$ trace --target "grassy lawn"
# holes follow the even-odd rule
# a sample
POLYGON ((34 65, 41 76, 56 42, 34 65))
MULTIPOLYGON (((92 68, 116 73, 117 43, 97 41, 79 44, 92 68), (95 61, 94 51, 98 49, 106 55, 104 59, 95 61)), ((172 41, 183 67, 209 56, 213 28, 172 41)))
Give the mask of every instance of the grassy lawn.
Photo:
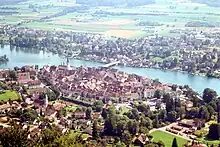
POLYGON ((172 146, 172 142, 174 138, 175 137, 176 137, 178 145, 181 147, 188 141, 184 139, 173 135, 169 134, 165 132, 159 131, 154 131, 156 132, 151 132, 153 133, 149 134, 153 136, 153 141, 157 141, 161 140, 165 145, 166 147, 170 147, 172 146))
POLYGON ((10 99, 13 100, 19 99, 20 97, 17 92, 8 90, 3 91, 6 93, 0 94, 0 100, 6 101, 10 99))
POLYGON ((66 110, 71 112, 75 112, 77 108, 77 105, 73 105, 65 107, 66 110))

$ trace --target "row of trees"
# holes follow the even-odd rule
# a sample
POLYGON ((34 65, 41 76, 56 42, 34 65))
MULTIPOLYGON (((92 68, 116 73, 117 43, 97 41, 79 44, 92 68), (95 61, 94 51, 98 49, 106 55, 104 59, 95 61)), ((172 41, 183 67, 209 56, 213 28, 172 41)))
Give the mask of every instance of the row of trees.
POLYGON ((29 133, 29 128, 24 129, 23 130, 21 126, 16 124, 17 123, 13 123, 12 126, 13 127, 1 129, 0 132, 0 144, 4 147, 25 147, 40 146, 57 147, 55 146, 63 147, 67 147, 65 146, 72 147, 82 146, 82 138, 79 136, 72 136, 69 132, 63 135, 59 129, 60 128, 54 127, 56 126, 51 126, 46 129, 43 129, 41 132, 40 136, 36 135, 29 139, 30 131, 29 133))

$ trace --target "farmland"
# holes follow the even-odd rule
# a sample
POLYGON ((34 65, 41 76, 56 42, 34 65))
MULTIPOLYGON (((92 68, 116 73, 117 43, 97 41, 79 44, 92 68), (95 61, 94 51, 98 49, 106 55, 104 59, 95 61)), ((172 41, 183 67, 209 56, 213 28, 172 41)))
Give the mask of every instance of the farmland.
MULTIPOLYGON (((170 32, 176 30, 195 29, 195 27, 185 27, 187 22, 202 22, 200 23, 208 22, 211 24, 219 24, 220 20, 220 12, 218 7, 211 7, 204 4, 192 3, 187 0, 178 1, 166 0, 168 1, 156 0, 156 4, 132 7, 126 7, 90 6, 84 6, 77 4, 71 0, 63 2, 55 0, 42 0, 36 1, 32 0, 28 0, 14 5, 13 4, 0 6, 0 25, 12 24, 22 27, 27 27, 48 30, 64 30, 78 32, 84 32, 105 34, 111 36, 126 38, 133 38, 142 37, 154 34, 157 34, 165 36, 175 36, 179 35, 179 32, 170 32), (145 24, 143 25, 137 25, 139 24, 145 24), (155 24, 161 24, 159 25, 153 25, 155 24)), ((197 29, 208 31, 218 30, 219 26, 214 27, 202 27, 197 29)))

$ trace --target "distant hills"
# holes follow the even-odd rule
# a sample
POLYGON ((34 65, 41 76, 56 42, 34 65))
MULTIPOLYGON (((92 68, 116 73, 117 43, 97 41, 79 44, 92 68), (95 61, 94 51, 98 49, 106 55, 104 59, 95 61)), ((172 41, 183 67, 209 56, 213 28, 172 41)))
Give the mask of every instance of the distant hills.
POLYGON ((220 7, 220 0, 192 0, 192 2, 194 2, 208 5, 214 7, 220 7))
POLYGON ((28 1, 26 0, 0 0, 0 5, 6 5, 15 4, 21 2, 28 1))
POLYGON ((122 5, 127 6, 139 6, 143 5, 154 4, 155 2, 155 0, 76 0, 76 3, 79 4, 89 5, 96 6, 124 6, 122 5))

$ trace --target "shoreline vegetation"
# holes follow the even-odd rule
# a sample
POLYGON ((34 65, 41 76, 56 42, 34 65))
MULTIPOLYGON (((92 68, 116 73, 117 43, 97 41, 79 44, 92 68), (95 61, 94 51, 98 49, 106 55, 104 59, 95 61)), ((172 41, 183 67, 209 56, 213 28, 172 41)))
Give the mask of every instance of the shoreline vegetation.
POLYGON ((2 64, 6 64, 9 60, 7 56, 5 55, 1 56, 0 57, 0 66, 2 64))

